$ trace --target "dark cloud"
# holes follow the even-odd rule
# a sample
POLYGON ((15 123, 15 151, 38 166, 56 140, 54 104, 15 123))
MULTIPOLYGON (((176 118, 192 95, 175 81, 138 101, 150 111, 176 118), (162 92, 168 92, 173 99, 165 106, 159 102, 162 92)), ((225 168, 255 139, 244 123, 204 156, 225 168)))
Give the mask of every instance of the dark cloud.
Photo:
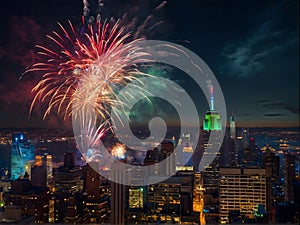
POLYGON ((264 116, 269 117, 277 117, 286 116, 286 114, 278 113, 265 113, 264 116))
POLYGON ((235 116, 240 117, 250 117, 248 116, 252 117, 250 116, 255 116, 255 114, 247 113, 243 113, 245 114, 238 114, 235 116))
POLYGON ((92 22, 100 16, 101 20, 109 20, 115 22, 119 19, 121 19, 120 23, 127 26, 123 27, 127 30, 125 31, 131 32, 135 38, 144 38, 151 39, 155 36, 159 36, 160 38, 168 36, 173 32, 173 24, 166 20, 165 13, 165 9, 168 1, 156 0, 146 0, 140 1, 136 0, 118 1, 111 1, 105 0, 98 3, 95 1, 87 1, 89 4, 89 11, 84 20, 92 22))
POLYGON ((255 100, 250 103, 258 104, 256 103, 262 103, 271 102, 274 100, 270 99, 263 99, 259 100, 255 100))
POLYGON ((289 104, 280 102, 272 102, 274 103, 264 104, 260 106, 271 109, 282 109, 286 110, 292 114, 299 115, 300 115, 299 108, 293 106, 289 104))
POLYGON ((254 27, 247 37, 242 40, 226 45, 223 49, 222 54, 228 61, 222 65, 221 71, 225 74, 237 77, 250 77, 265 72, 269 69, 270 63, 269 65, 270 58, 276 57, 283 51, 291 46, 297 47, 298 41, 298 34, 295 24, 286 23, 287 17, 291 14, 291 20, 294 21, 295 13, 289 13, 294 9, 294 5, 287 5, 285 1, 278 1, 257 15, 257 18, 250 18, 255 21, 253 25, 254 27))
MULTIPOLYGON (((7 19, 9 24, 9 29, 6 35, 8 36, 7 40, 3 46, 0 46, 0 63, 1 67, 0 74, 0 79, 1 83, 0 88, 0 94, 1 114, 3 115, 12 112, 11 117, 12 119, 14 115, 22 115, 25 119, 29 114, 29 107, 32 96, 31 90, 36 82, 38 77, 33 74, 29 74, 22 78, 21 78, 26 69, 38 61, 38 56, 35 51, 34 46, 40 42, 43 37, 42 37, 40 25, 31 18, 22 16, 22 17, 13 16, 7 19)), ((8 118, 4 118, 4 120, 8 120, 8 118)))

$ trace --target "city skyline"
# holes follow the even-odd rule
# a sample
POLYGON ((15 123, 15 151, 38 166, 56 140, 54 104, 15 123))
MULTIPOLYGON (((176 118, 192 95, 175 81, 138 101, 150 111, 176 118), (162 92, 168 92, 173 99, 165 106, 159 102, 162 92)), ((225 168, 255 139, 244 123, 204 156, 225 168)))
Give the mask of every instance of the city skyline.
MULTIPOLYGON (((124 13, 133 14, 140 24, 149 15, 154 15, 153 24, 159 21, 160 25, 152 29, 144 30, 146 39, 165 40, 180 44, 194 52, 206 62, 213 72, 219 82, 225 98, 228 115, 233 114, 237 117, 237 127, 299 127, 299 70, 298 66, 299 60, 298 50, 299 42, 297 37, 298 29, 298 1, 247 1, 242 3, 237 1, 224 2, 196 1, 190 0, 184 3, 180 2, 167 2, 157 11, 153 10, 162 1, 145 1, 139 5, 137 1, 117 2, 117 7, 113 7, 111 2, 105 1, 102 10, 103 17, 121 17, 124 13)), ((61 128, 62 120, 52 113, 46 120, 42 120, 42 113, 39 108, 28 118, 29 109, 31 98, 30 90, 40 77, 32 73, 24 75, 21 80, 22 73, 38 59, 36 44, 44 44, 47 40, 45 36, 58 29, 57 21, 65 25, 70 19, 79 30, 83 6, 81 1, 51 1, 41 2, 32 0, 25 3, 21 1, 3 1, 1 9, 1 16, 0 59, 0 102, 2 106, 0 113, 0 127, 46 127, 61 128)), ((208 105, 199 95, 200 90, 181 74, 177 73, 173 76, 190 94, 198 107, 200 121, 208 109, 208 105)), ((97 3, 90 1, 91 16, 97 7, 97 3)), ((66 123, 65 128, 71 128, 66 123)))

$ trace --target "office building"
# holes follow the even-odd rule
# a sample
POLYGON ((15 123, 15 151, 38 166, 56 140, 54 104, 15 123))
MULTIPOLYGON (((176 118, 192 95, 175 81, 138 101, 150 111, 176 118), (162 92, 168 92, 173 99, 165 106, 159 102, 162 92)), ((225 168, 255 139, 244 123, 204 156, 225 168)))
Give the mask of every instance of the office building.
POLYGON ((82 173, 81 167, 75 165, 75 157, 74 153, 68 152, 64 154, 64 165, 57 168, 53 170, 53 181, 54 189, 53 193, 54 209, 54 218, 55 222, 65 222, 72 223, 76 222, 79 218, 79 209, 81 208, 78 203, 82 204, 82 202, 78 200, 81 196, 80 192, 81 192, 83 188, 82 173))
MULTIPOLYGON (((219 203, 220 223, 229 223, 229 218, 230 212, 235 211, 239 211, 241 216, 245 222, 257 219, 255 214, 257 207, 261 208, 266 209, 267 200, 266 173, 266 169, 260 168, 220 168, 219 191, 219 203)), ((266 212, 260 213, 265 216, 266 212)))
POLYGON ((285 166, 284 173, 284 192, 285 202, 292 203, 294 203, 294 184, 296 179, 295 168, 295 156, 293 155, 288 154, 284 155, 284 168, 285 166))
POLYGON ((19 179, 12 182, 12 186, 10 191, 3 193, 3 198, 6 206, 12 205, 21 208, 21 216, 33 216, 35 223, 47 223, 49 215, 49 190, 46 188, 33 188, 29 180, 27 179, 19 179))

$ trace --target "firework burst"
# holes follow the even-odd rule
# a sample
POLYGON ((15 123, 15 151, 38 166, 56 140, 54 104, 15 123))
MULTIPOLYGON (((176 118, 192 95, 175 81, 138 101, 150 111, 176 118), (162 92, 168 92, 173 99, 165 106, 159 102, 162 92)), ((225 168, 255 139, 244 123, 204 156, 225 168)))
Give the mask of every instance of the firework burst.
MULTIPOLYGON (((96 21, 95 24, 89 24, 86 32, 76 32, 71 22, 69 22, 68 29, 59 24, 61 32, 54 32, 47 37, 53 42, 52 49, 41 46, 37 46, 41 51, 37 52, 45 57, 45 61, 34 64, 27 72, 38 72, 42 73, 42 78, 32 90, 34 97, 31 105, 30 112, 31 113, 35 105, 39 102, 45 103, 47 106, 43 116, 44 120, 52 111, 62 116, 66 119, 72 117, 73 129, 78 147, 84 155, 86 162, 93 160, 95 155, 102 155, 94 152, 98 152, 99 142, 107 130, 112 128, 110 113, 111 109, 124 111, 125 104, 124 99, 130 100, 134 95, 127 93, 120 101, 118 94, 121 88, 125 86, 128 82, 139 81, 139 77, 147 74, 140 72, 136 65, 147 62, 147 53, 135 43, 141 39, 131 40, 131 33, 125 32, 125 27, 120 25, 120 20, 115 23, 111 23, 96 21)), ((136 91, 142 90, 142 83, 136 86, 136 91)))
POLYGON ((62 115, 66 118, 77 112, 86 111, 90 113, 96 111, 97 114, 105 120, 109 109, 113 106, 125 104, 116 99, 116 91, 127 83, 138 79, 136 73, 142 74, 136 69, 136 65, 147 61, 144 57, 148 54, 134 44, 141 39, 130 40, 131 33, 124 33, 125 27, 120 25, 120 20, 113 24, 97 21, 94 25, 89 23, 87 32, 78 35, 70 21, 69 26, 70 32, 59 23, 62 35, 54 31, 52 36, 47 35, 55 45, 55 50, 40 46, 36 46, 40 49, 39 54, 44 55, 47 59, 43 62, 37 63, 26 72, 38 71, 43 73, 42 79, 32 90, 35 95, 31 105, 30 112, 32 111, 35 104, 39 101, 48 103, 44 115, 44 119, 53 110, 62 115))

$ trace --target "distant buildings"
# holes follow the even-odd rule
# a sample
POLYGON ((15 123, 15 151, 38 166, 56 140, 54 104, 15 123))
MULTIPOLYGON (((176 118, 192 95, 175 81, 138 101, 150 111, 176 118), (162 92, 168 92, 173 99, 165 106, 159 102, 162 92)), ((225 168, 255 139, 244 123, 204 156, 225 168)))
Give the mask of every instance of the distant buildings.
MULTIPOLYGON (((1 169, 0 196, 0 221, 22 223, 28 222, 45 223, 101 223, 124 224, 169 223, 194 224, 227 223, 299 223, 299 186, 299 172, 296 165, 300 158, 296 151, 290 152, 288 148, 279 151, 269 146, 258 150, 256 141, 245 128, 236 131, 236 117, 230 117, 230 125, 219 152, 214 148, 221 145, 222 124, 217 112, 212 106, 205 116, 204 123, 204 129, 200 131, 199 143, 193 155, 191 134, 185 133, 177 140, 173 138, 164 140, 157 148, 147 151, 146 157, 132 157, 128 162, 126 157, 116 158, 124 163, 130 163, 135 166, 136 170, 121 168, 118 163, 113 164, 108 174, 121 182, 112 182, 100 175, 92 168, 96 168, 92 163, 83 165, 76 163, 74 153, 66 152, 63 165, 59 166, 53 166, 53 159, 51 154, 36 151, 34 158, 30 156, 26 162, 14 171, 20 171, 24 169, 24 173, 17 178, 9 181, 9 169, 1 169), (197 171, 196 163, 199 156, 215 158, 203 171, 197 171), (166 179, 150 185, 144 185, 144 181, 156 176, 162 176, 166 179), (142 168, 148 165, 154 165, 151 170, 152 177, 143 177, 142 168), (125 185, 119 184, 126 179, 131 184, 125 185), (173 154, 176 146, 180 147, 174 156, 173 154), (212 132, 216 135, 210 140, 212 132)), ((13 153, 19 157, 20 149, 24 160, 34 148, 18 132, 12 145, 13 153)), ((17 166, 13 164, 12 170, 17 166)))

